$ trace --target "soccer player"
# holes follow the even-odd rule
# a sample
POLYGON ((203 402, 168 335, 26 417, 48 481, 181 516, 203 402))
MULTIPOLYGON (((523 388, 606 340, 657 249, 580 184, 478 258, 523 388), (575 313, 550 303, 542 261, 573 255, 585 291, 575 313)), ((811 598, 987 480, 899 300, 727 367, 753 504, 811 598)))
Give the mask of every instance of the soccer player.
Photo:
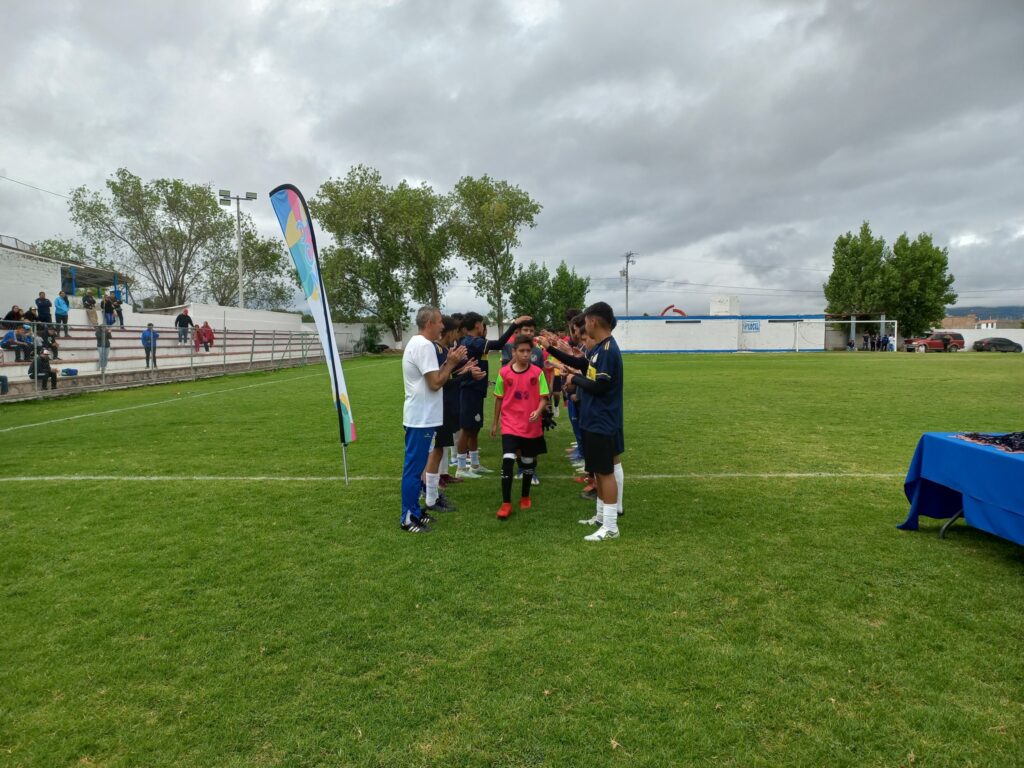
POLYGON ((596 475, 598 496, 597 512, 593 518, 580 522, 600 526, 596 532, 585 537, 586 541, 601 541, 619 536, 618 519, 621 510, 623 477, 621 454, 624 450, 622 397, 623 389, 623 368, 621 354, 612 333, 617 321, 611 308, 606 302, 596 302, 584 311, 586 333, 590 342, 587 357, 573 357, 564 343, 556 339, 557 345, 549 349, 554 356, 566 365, 566 370, 580 395, 580 427, 586 469, 596 475))
MULTIPOLYGON (((456 507, 441 491, 441 464, 446 450, 454 445, 453 438, 458 426, 458 410, 459 388, 463 380, 472 377, 480 379, 486 375, 472 362, 467 362, 452 374, 442 388, 443 398, 443 421, 436 433, 433 447, 428 457, 423 479, 425 492, 426 518, 433 519, 434 513, 442 511, 455 511, 456 507)), ((459 323, 449 316, 442 316, 443 327, 441 341, 434 343, 438 365, 442 366, 447 359, 459 331, 459 323)))
POLYGON ((501 349, 521 325, 532 319, 526 316, 518 317, 498 340, 488 341, 485 337, 484 318, 476 312, 468 312, 463 315, 461 326, 465 334, 458 344, 465 349, 467 359, 471 359, 484 374, 482 379, 471 379, 462 383, 460 397, 460 429, 456 477, 462 479, 472 479, 480 477, 482 473, 492 471, 480 465, 478 440, 479 432, 483 425, 484 407, 487 392, 488 352, 501 349))
POLYGON ((402 506, 400 525, 402 530, 411 533, 429 533, 431 529, 419 506, 419 495, 421 476, 425 469, 432 439, 436 431, 443 423, 443 396, 441 390, 455 369, 461 366, 466 357, 465 348, 455 348, 447 357, 443 364, 439 363, 435 343, 440 336, 443 326, 440 311, 430 306, 424 306, 417 312, 416 321, 419 333, 411 339, 404 350, 402 363, 405 398, 403 410, 403 422, 405 430, 405 453, 401 488, 402 506))
POLYGON ((523 470, 519 509, 531 509, 530 492, 536 457, 547 452, 543 431, 542 417, 547 407, 549 392, 543 370, 530 362, 534 346, 533 338, 522 333, 515 338, 512 362, 501 368, 495 383, 495 405, 491 436, 495 436, 500 422, 502 437, 502 503, 497 513, 498 519, 507 519, 512 511, 511 491, 515 461, 518 457, 523 470))

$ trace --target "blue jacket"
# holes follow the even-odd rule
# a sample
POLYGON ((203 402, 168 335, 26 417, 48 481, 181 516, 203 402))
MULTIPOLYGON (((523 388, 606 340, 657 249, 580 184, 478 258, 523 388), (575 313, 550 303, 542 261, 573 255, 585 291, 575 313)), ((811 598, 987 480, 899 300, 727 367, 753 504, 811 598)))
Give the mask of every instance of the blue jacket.
POLYGON ((154 330, 148 329, 142 332, 141 337, 142 346, 146 348, 155 347, 160 334, 154 330))
POLYGON ((0 341, 3 344, 12 343, 16 341, 16 336, 15 331, 11 330, 4 334, 4 335, 0 341))
POLYGON ((65 316, 69 314, 69 305, 66 298, 59 296, 55 299, 54 306, 55 314, 58 316, 65 316))

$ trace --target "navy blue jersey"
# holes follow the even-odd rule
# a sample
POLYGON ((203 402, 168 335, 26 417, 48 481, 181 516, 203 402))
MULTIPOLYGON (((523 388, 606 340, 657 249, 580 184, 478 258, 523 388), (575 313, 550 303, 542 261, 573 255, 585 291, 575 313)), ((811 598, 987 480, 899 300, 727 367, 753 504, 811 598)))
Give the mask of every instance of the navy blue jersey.
POLYGON ((596 382, 607 381, 611 386, 601 394, 588 393, 583 387, 579 387, 580 401, 580 427, 584 430, 601 434, 614 435, 623 430, 623 367, 621 353, 614 338, 610 337, 591 348, 588 353, 589 366, 585 373, 586 378, 596 382))
MULTIPOLYGON (((458 378, 453 376, 447 381, 443 387, 443 410, 445 423, 447 423, 458 420, 460 382, 458 378)), ((437 356, 438 367, 442 366, 447 360, 450 351, 442 345, 435 342, 434 345, 437 356)))
MULTIPOLYGON (((487 340, 481 337, 465 336, 459 341, 459 345, 467 348, 467 361, 471 359, 477 361, 478 367, 486 373, 488 372, 487 350, 488 344, 487 340)), ((488 384, 488 376, 479 380, 469 377, 461 383, 462 390, 472 390, 486 395, 488 384)))
MULTIPOLYGON (((535 365, 543 371, 546 357, 544 350, 540 347, 535 345, 531 351, 530 364, 535 365)), ((514 344, 510 342, 504 345, 502 349, 501 362, 501 366, 503 367, 511 362, 514 350, 514 344)))

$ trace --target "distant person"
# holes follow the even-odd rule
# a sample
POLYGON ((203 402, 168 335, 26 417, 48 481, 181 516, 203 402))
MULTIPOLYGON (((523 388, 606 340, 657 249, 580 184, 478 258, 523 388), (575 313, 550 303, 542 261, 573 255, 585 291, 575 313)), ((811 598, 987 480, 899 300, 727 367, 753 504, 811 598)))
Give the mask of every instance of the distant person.
POLYGON ((207 321, 204 321, 203 325, 195 329, 195 351, 198 352, 201 344, 207 353, 208 352, 215 339, 214 331, 207 321))
POLYGON ((856 345, 854 339, 849 339, 846 346, 847 351, 851 352, 856 351, 856 345))
POLYGON ((57 373, 53 371, 50 365, 50 356, 47 349, 41 349, 35 357, 28 370, 29 377, 41 383, 41 390, 47 390, 48 384, 52 383, 53 390, 57 388, 57 373))
POLYGON ((943 334, 942 338, 943 351, 948 353, 950 344, 951 338, 949 334, 943 334))
POLYGON ((888 351, 892 352, 896 351, 896 346, 897 344, 895 336, 889 338, 888 347, 888 351))
POLYGON ((8 377, 0 374, 0 396, 8 394, 9 390, 9 384, 8 377))
POLYGON ((869 349, 870 337, 869 333, 865 332, 862 337, 862 348, 865 352, 869 349))
POLYGON ((45 292, 40 291, 38 297, 35 301, 37 311, 40 322, 49 324, 52 323, 52 317, 51 313, 52 303, 46 296, 45 292))
POLYGON ((15 362, 30 361, 32 353, 32 346, 25 338, 25 331, 20 327, 13 330, 7 331, 0 340, 0 348, 7 350, 15 351, 15 362))
POLYGON ((122 303, 119 297, 119 291, 118 294, 113 297, 113 307, 119 323, 119 328, 124 329, 125 328, 122 303))
POLYGON ((13 305, 11 310, 5 314, 2 323, 3 328, 12 330, 20 326, 23 321, 23 314, 21 308, 17 305, 13 305))
POLYGON ((887 334, 882 336, 879 349, 882 351, 888 351, 890 343, 890 339, 887 334))
POLYGON ((194 324, 193 319, 188 315, 189 310, 186 308, 175 318, 175 326, 177 330, 178 338, 178 344, 183 344, 188 342, 189 336, 189 330, 194 324))
POLYGON ((104 317, 104 324, 108 326, 113 325, 115 321, 114 300, 112 294, 108 293, 103 296, 101 303, 101 307, 104 317))
POLYGON ((83 297, 82 301, 87 317, 87 321, 91 326, 99 326, 96 309, 96 299, 92 294, 91 290, 87 290, 83 297))
POLYGON ((35 307, 31 307, 23 312, 22 320, 23 322, 31 325, 38 324, 40 319, 35 307))
POLYGON ((39 342, 42 347, 49 350, 53 360, 59 359, 59 345, 57 329, 52 325, 43 325, 39 334, 39 342))
POLYGON ((98 363, 98 367, 101 372, 106 370, 108 362, 110 346, 111 346, 112 334, 108 327, 104 326, 96 326, 95 333, 97 343, 98 363))
POLYGON ((145 352, 146 362, 146 368, 148 369, 152 360, 152 366, 155 370, 157 366, 156 360, 157 342, 159 336, 159 332, 155 331, 153 323, 148 323, 146 329, 142 333, 140 339, 145 352))
POLYGON ((70 310, 67 294, 64 290, 61 290, 58 295, 54 303, 54 310, 55 320, 58 332, 63 325, 63 334, 65 338, 69 338, 68 326, 69 308, 70 310))

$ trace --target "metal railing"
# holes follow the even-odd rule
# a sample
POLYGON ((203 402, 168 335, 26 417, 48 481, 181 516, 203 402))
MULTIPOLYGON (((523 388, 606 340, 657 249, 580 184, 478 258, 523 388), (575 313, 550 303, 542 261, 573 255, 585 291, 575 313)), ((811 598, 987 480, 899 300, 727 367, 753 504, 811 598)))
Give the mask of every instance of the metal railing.
POLYGON ((72 325, 38 322, 8 321, 0 329, 0 336, 7 338, 0 353, 0 374, 8 377, 11 393, 6 399, 54 396, 68 390, 85 391, 163 382, 189 380, 232 372, 274 369, 323 362, 323 354, 317 335, 306 331, 282 331, 236 330, 210 327, 214 339, 204 342, 205 334, 197 341, 194 327, 181 334, 174 328, 153 328, 159 337, 148 355, 141 339, 148 327, 109 325, 72 325), (52 378, 41 371, 41 351, 48 350, 49 370, 56 374, 55 390, 49 386, 52 378), (106 356, 102 352, 101 331, 110 336, 106 356), (62 374, 66 369, 80 369, 74 376, 62 374))

